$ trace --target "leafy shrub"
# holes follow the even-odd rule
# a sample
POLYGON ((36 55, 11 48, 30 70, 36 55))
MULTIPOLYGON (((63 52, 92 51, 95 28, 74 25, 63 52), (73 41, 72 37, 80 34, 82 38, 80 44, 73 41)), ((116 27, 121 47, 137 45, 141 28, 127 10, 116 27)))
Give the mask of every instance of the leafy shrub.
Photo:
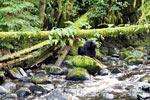
POLYGON ((31 30, 30 31, 34 30, 39 29, 40 22, 38 16, 36 14, 37 10, 38 12, 37 8, 34 7, 33 3, 25 1, 25 0, 21 1, 23 0, 1 0, 0 5, 0 31, 27 31, 31 30))

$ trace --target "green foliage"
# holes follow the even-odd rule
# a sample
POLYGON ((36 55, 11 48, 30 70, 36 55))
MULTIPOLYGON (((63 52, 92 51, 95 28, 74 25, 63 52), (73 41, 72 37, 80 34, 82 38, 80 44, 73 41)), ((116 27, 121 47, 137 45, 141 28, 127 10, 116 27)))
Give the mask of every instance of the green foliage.
POLYGON ((143 2, 141 7, 140 7, 138 11, 141 12, 142 12, 142 14, 138 22, 141 24, 141 23, 145 24, 149 24, 150 22, 150 11, 149 13, 150 9, 150 0, 145 0, 145 3, 144 0, 141 2, 143 2))
POLYGON ((33 3, 25 1, 25 0, 24 1, 18 0, 3 0, 3 2, 0 2, 0 31, 30 31, 39 29, 40 22, 38 16, 36 15, 38 10, 34 7, 33 3))
POLYGON ((76 32, 75 33, 76 30, 72 28, 68 28, 62 29, 64 28, 60 28, 58 29, 54 29, 50 30, 55 34, 53 36, 49 36, 50 44, 50 46, 56 45, 59 41, 60 46, 63 47, 67 45, 68 44, 72 46, 73 45, 73 41, 74 35, 76 32))
POLYGON ((118 0, 95 0, 94 2, 94 6, 93 6, 91 11, 89 15, 89 16, 91 23, 97 24, 95 26, 95 27, 99 25, 100 24, 104 23, 113 24, 119 23, 119 21, 122 22, 122 18, 120 17, 122 17, 122 13, 120 12, 122 8, 123 8, 127 6, 127 2, 124 3, 120 2, 116 1, 118 0))

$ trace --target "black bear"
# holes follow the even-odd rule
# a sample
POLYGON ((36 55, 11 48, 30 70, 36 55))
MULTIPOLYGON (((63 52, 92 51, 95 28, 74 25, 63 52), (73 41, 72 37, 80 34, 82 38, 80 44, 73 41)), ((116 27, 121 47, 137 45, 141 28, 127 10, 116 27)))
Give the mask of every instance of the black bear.
POLYGON ((84 55, 94 58, 96 57, 96 50, 97 46, 95 42, 88 40, 84 45, 78 48, 78 55, 84 55))

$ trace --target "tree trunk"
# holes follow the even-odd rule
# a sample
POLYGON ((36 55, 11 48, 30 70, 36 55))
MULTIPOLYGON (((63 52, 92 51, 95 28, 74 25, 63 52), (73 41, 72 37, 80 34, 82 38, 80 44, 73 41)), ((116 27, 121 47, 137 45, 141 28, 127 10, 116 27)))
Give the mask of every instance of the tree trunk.
POLYGON ((40 0, 39 9, 39 17, 41 21, 42 22, 41 27, 42 28, 44 24, 44 20, 46 15, 45 12, 47 0, 40 0))

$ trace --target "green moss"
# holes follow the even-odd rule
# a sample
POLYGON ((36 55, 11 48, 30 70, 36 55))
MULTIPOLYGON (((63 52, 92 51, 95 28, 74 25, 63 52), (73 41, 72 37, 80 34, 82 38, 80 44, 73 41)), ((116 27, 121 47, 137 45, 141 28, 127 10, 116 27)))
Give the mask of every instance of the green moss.
POLYGON ((48 81, 48 79, 46 77, 42 79, 34 78, 32 78, 31 81, 36 84, 39 84, 44 83, 48 81))
POLYGON ((134 49, 137 49, 135 50, 143 51, 144 49, 145 48, 141 46, 134 49))
POLYGON ((125 50, 124 52, 120 52, 121 57, 124 58, 129 57, 127 56, 132 56, 133 55, 132 51, 125 50))
POLYGON ((0 77, 2 78, 6 76, 2 73, 0 73, 0 77))
POLYGON ((102 69, 102 66, 96 61, 94 59, 87 56, 74 56, 71 62, 73 66, 79 67, 87 69, 90 74, 94 74, 95 73, 101 69, 102 69))
POLYGON ((144 62, 144 60, 142 59, 137 59, 136 62, 136 64, 143 64, 144 62))
POLYGON ((102 54, 101 54, 99 49, 96 49, 96 57, 100 58, 101 56, 102 58, 102 54))
POLYGON ((85 67, 89 66, 93 67, 97 64, 96 63, 92 58, 85 56, 75 56, 72 60, 72 64, 78 67, 85 67))
POLYGON ((131 51, 135 49, 131 46, 130 46, 126 49, 131 51))
POLYGON ((128 61, 130 59, 131 59, 135 58, 133 56, 129 56, 127 57, 123 60, 128 61))
POLYGON ((10 69, 9 71, 12 75, 16 73, 18 73, 18 69, 16 68, 12 68, 14 69, 10 69))
POLYGON ((72 75, 73 73, 74 77, 80 78, 84 77, 87 72, 87 70, 83 68, 76 68, 74 69, 73 69, 68 72, 68 76, 72 75))
POLYGON ((130 64, 135 64, 136 63, 136 59, 134 57, 133 59, 129 59, 128 62, 130 64))

